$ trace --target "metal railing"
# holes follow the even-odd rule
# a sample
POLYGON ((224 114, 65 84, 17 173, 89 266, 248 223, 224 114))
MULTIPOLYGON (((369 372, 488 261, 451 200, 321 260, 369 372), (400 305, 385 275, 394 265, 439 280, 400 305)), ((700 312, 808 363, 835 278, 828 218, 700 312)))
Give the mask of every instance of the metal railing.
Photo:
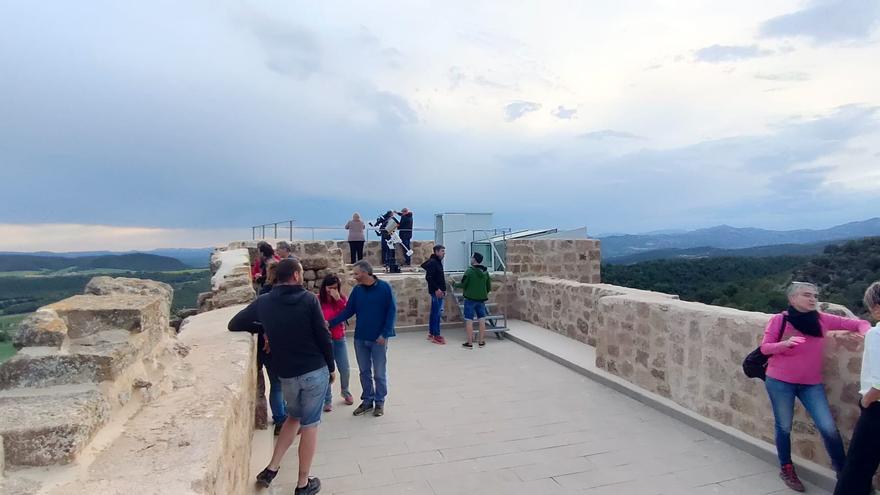
POLYGON ((267 227, 271 227, 270 232, 274 231, 273 239, 278 239, 278 226, 282 224, 282 231, 285 225, 288 229, 288 240, 293 241, 294 221, 295 220, 291 219, 278 222, 269 223, 260 225, 252 226, 252 240, 258 239, 257 234, 258 229, 261 233, 259 239, 266 239, 266 231, 267 227))
MULTIPOLYGON (((319 226, 296 226, 293 220, 286 220, 288 221, 277 222, 254 226, 252 227, 252 240, 272 238, 273 239, 279 239, 278 235, 279 227, 281 225, 281 234, 287 233, 286 237, 289 241, 298 240, 346 240, 348 231, 343 227, 319 226), (334 237, 320 234, 327 234, 337 232, 343 235, 339 238, 332 238, 334 237)), ((430 240, 434 238, 435 229, 427 228, 414 228, 412 229, 396 229, 397 232, 409 231, 413 233, 415 238, 417 232, 431 232, 430 240)), ((376 228, 368 226, 365 230, 365 236, 366 240, 377 240, 382 237, 375 233, 376 228)))

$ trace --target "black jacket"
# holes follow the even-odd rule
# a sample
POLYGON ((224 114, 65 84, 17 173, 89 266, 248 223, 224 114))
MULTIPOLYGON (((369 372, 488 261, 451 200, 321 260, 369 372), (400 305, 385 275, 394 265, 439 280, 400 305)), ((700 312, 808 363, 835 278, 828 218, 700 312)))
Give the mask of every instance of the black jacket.
POLYGON ((447 290, 442 260, 435 255, 437 254, 432 254, 429 259, 420 265, 426 272, 426 278, 428 285, 428 293, 433 295, 437 288, 445 292, 447 290))
POLYGON ((400 238, 403 240, 408 240, 412 238, 413 220, 413 215, 411 211, 406 214, 402 214, 400 217, 399 229, 398 229, 400 238))
POLYGON ((227 327, 231 331, 248 331, 252 333, 259 333, 263 331, 270 344, 269 365, 274 373, 283 378, 295 377, 327 366, 330 372, 335 371, 334 361, 330 334, 326 327, 322 311, 316 296, 299 285, 276 285, 270 292, 259 297, 231 319, 227 327))

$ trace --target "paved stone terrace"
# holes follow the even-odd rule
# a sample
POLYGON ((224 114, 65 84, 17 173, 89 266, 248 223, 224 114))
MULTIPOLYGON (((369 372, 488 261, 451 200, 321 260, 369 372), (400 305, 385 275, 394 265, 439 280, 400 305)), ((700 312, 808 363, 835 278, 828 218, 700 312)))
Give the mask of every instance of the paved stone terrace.
MULTIPOLYGON (((447 331, 448 346, 429 344, 422 333, 406 333, 392 340, 389 352, 390 391, 384 418, 351 416, 351 407, 334 398, 334 411, 324 416, 313 473, 323 480, 322 494, 413 494, 417 495, 488 494, 612 494, 616 495, 741 494, 790 493, 777 477, 777 468, 588 379, 510 341, 491 338, 484 349, 464 350, 462 331, 447 331)), ((297 462, 294 443, 271 489, 253 491, 266 494, 293 493, 297 462)), ((265 466, 271 453, 272 432, 256 431, 253 447, 252 476, 265 466)), ((354 368, 352 389, 357 397, 360 389, 354 368)), ((807 492, 824 495, 824 491, 809 485, 807 492)), ((349 344, 352 366, 355 353, 349 344)))

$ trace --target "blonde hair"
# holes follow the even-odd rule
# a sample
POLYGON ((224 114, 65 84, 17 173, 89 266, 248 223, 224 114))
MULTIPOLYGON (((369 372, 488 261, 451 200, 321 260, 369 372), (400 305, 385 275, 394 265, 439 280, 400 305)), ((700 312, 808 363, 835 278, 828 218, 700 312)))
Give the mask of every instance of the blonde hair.
POLYGON ((867 310, 871 312, 880 305, 880 281, 875 281, 867 288, 865 293, 863 302, 867 310))
POLYGON ((277 278, 277 273, 278 261, 272 260, 267 263, 266 272, 267 270, 266 277, 266 283, 272 285, 276 284, 277 278))

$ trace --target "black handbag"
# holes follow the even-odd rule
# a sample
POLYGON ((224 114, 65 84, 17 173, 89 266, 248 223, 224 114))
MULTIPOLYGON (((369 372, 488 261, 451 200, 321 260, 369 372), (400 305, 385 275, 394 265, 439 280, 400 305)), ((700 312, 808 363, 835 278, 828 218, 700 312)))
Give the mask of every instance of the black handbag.
MULTIPOLYGON (((742 366, 744 374, 750 378, 758 378, 762 380, 766 380, 766 370, 768 363, 769 356, 762 353, 759 346, 745 357, 742 366)), ((787 316, 783 316, 782 322, 779 331, 777 342, 781 341, 782 335, 784 332, 787 316)))

